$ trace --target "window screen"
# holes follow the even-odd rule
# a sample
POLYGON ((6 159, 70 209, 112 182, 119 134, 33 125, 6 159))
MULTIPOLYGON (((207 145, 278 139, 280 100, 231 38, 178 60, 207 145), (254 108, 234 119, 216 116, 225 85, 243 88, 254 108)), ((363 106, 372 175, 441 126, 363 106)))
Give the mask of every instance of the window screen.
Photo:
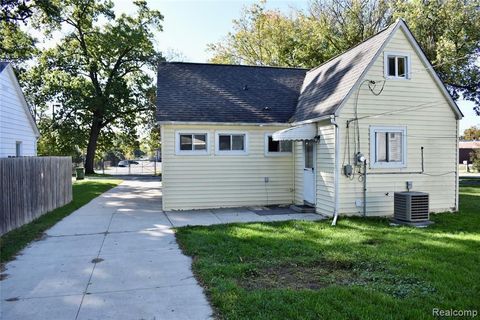
POLYGON ((218 147, 219 151, 244 151, 246 150, 245 141, 245 135, 243 134, 219 134, 218 141, 219 145, 218 147))
POLYGON ((290 141, 274 141, 272 137, 273 136, 268 136, 268 147, 267 151, 270 153, 281 152, 292 152, 292 142, 290 141))
POLYGON ((407 78, 408 70, 408 57, 406 56, 392 55, 388 55, 385 67, 387 69, 386 73, 389 77, 400 78, 407 78))
POLYGON ((243 135, 232 135, 232 150, 241 151, 245 150, 244 149, 244 140, 245 136, 243 135))
POLYGON ((403 162, 403 151, 402 132, 375 132, 376 146, 376 153, 375 158, 376 162, 403 162))
POLYGON ((314 142, 312 141, 306 141, 304 146, 305 150, 305 168, 314 168, 314 142))
POLYGON ((378 132, 374 135, 376 135, 377 151, 376 158, 376 162, 383 162, 387 161, 387 146, 386 133, 382 132, 378 132))
POLYGON ((392 132, 388 133, 388 161, 391 162, 401 162, 402 160, 402 133, 400 132, 392 132))
POLYGON ((206 135, 196 135, 198 134, 194 135, 194 150, 206 150, 206 135))
POLYGON ((179 149, 179 150, 184 151, 205 151, 207 148, 207 135, 205 134, 180 134, 179 137, 180 142, 179 149))
POLYGON ((406 77, 406 58, 404 57, 397 57, 397 61, 398 77, 406 77))

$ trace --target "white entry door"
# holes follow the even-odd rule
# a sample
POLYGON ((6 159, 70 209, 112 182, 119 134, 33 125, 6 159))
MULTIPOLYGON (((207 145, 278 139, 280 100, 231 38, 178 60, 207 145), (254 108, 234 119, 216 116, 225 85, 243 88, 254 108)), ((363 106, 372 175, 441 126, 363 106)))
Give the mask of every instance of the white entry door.
POLYGON ((304 201, 311 205, 315 205, 315 142, 308 140, 304 142, 304 166, 303 183, 303 187, 304 201))

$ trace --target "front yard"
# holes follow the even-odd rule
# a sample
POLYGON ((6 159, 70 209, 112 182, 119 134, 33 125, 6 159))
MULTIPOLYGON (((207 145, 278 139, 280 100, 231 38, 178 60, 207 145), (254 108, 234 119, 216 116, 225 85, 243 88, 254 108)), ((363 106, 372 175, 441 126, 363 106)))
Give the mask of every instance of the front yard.
POLYGON ((475 184, 461 189, 460 214, 443 213, 433 216, 434 225, 426 229, 419 229, 407 227, 391 227, 386 219, 341 218, 336 227, 330 227, 330 221, 316 222, 300 222, 296 221, 265 224, 260 223, 181 228, 177 230, 177 239, 186 254, 194 257, 193 269, 197 277, 203 285, 219 318, 230 319, 425 319, 432 318, 433 309, 480 310, 480 186, 475 184))

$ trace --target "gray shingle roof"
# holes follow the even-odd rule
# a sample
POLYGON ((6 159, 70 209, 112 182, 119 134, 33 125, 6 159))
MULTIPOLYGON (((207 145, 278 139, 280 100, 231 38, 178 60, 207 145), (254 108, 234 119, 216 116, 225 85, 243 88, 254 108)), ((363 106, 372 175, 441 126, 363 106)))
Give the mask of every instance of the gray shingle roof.
POLYGON ((334 114, 343 101, 374 57, 383 44, 395 27, 395 23, 368 39, 338 56, 333 58, 320 66, 308 72, 305 78, 295 113, 290 121, 294 122, 317 118, 326 115, 334 114))
POLYGON ((157 121, 187 121, 210 122, 233 122, 260 123, 287 122, 294 112, 304 77, 307 70, 303 69, 210 64, 188 63, 163 63, 158 66, 157 87, 157 121))
POLYGON ((9 63, 7 62, 0 61, 0 73, 7 67, 9 63))
POLYGON ((163 63, 159 65, 157 79, 157 121, 238 122, 254 123, 295 122, 317 118, 326 115, 334 114, 397 24, 395 23, 370 38, 320 66, 307 72, 303 69, 190 63, 163 63))

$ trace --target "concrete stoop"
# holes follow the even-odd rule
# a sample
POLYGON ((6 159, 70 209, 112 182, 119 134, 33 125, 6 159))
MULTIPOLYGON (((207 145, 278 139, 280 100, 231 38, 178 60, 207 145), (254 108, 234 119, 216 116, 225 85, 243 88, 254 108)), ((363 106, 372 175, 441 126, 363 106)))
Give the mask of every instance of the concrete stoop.
POLYGON ((292 210, 299 213, 316 213, 315 208, 310 206, 304 205, 291 205, 290 208, 292 210))

